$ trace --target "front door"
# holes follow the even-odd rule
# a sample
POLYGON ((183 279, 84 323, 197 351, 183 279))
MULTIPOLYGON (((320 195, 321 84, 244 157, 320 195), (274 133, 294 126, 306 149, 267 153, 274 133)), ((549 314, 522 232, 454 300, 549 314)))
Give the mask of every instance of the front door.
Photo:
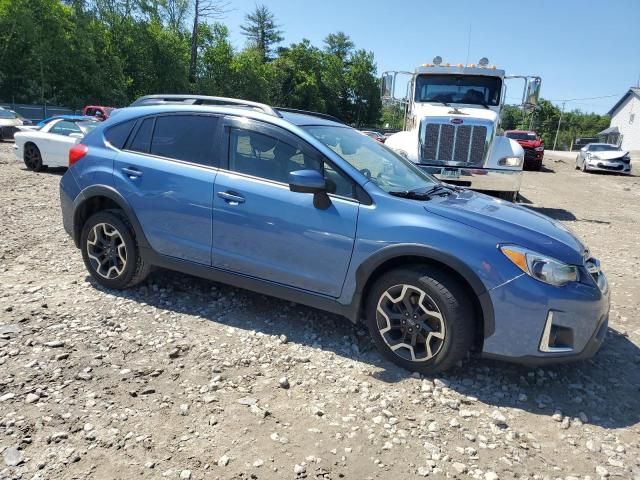
POLYGON ((216 116, 179 113, 181 114, 151 116, 139 120, 127 144, 114 160, 114 179, 117 190, 123 193, 135 212, 150 245, 157 253, 206 265, 211 263, 212 201, 218 161, 214 145, 217 141, 219 120, 216 116))
POLYGON ((339 297, 351 257, 355 237, 359 203, 351 197, 355 187, 349 178, 332 170, 332 186, 331 205, 325 210, 314 207, 313 194, 290 192, 288 185, 288 173, 295 170, 312 169, 323 171, 331 168, 318 152, 285 130, 256 121, 242 121, 227 119, 225 123, 224 136, 228 151, 215 182, 212 245, 212 263, 215 267, 333 297, 339 297))

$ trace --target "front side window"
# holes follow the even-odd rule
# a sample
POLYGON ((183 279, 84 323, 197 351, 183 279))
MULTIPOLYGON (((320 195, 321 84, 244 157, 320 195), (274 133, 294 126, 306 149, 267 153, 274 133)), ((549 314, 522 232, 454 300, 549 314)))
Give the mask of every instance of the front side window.
POLYGON ((305 126, 305 130, 336 153, 379 187, 386 192, 397 192, 418 191, 431 188, 439 182, 418 168, 410 161, 403 158, 385 146, 349 127, 325 126, 305 126))
POLYGON ((213 139, 217 129, 218 117, 203 115, 169 115, 157 117, 150 148, 150 154, 205 165, 213 165, 212 156, 213 139))
POLYGON ((319 154, 313 155, 299 145, 295 146, 284 140, 265 134, 254 131, 236 128, 232 128, 230 132, 229 170, 281 183, 289 183, 289 172, 300 170, 316 170, 323 174, 327 182, 327 192, 346 197, 354 197, 354 182, 343 173, 334 168, 329 164, 321 159, 319 154))
POLYGON ((499 105, 501 86, 501 79, 497 77, 478 75, 457 75, 453 74, 427 75, 418 75, 416 80, 415 97, 416 102, 456 103, 495 106, 499 105))
POLYGON ((67 121, 63 120, 56 123, 50 128, 49 133, 67 136, 73 133, 82 133, 81 129, 77 125, 75 122, 67 121))

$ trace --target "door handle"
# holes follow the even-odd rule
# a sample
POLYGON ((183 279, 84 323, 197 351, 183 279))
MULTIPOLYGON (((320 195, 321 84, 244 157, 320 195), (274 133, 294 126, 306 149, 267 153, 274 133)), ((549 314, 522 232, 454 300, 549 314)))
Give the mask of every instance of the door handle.
POLYGON ((222 192, 218 192, 218 196, 223 199, 228 203, 233 205, 234 204, 244 203, 245 202, 245 198, 241 195, 237 193, 232 191, 224 192, 220 191, 222 192))
POLYGON ((124 173, 131 178, 136 178, 142 176, 142 172, 134 168, 129 167, 125 167, 121 169, 123 173, 124 173))

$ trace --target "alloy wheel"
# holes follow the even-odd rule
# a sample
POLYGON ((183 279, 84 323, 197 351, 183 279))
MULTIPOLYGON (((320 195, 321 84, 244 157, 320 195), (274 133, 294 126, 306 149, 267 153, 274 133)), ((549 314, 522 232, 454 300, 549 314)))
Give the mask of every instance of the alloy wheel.
POLYGON ((400 284, 388 288, 381 296, 378 302, 376 312, 376 318, 378 330, 384 341, 394 354, 405 360, 416 362, 425 362, 436 356, 443 346, 445 341, 446 329, 442 313, 431 297, 424 291, 412 285, 400 284))
POLYGON ((99 223, 93 226, 89 233, 86 246, 88 257, 94 270, 102 277, 106 279, 114 279, 120 276, 126 267, 127 263, 127 254, 126 245, 122 236, 118 230, 113 226, 107 223, 99 223))
POLYGON ((36 147, 30 145, 25 149, 24 160, 26 165, 29 169, 33 169, 37 168, 40 161, 40 154, 36 147))

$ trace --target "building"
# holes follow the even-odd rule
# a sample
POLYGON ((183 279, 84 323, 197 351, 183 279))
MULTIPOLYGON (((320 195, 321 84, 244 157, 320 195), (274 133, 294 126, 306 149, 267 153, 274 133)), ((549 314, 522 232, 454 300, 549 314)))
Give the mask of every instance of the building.
POLYGON ((624 150, 632 152, 633 156, 640 159, 640 87, 632 87, 613 107, 608 113, 611 118, 610 127, 597 134, 603 142, 619 145, 624 150))

